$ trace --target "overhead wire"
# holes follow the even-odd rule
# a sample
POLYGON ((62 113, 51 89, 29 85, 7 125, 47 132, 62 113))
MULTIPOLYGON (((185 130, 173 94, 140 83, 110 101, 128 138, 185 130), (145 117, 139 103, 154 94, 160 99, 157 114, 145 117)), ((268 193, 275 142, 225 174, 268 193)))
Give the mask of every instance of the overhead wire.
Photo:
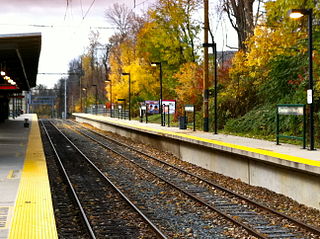
MULTIPOLYGON (((72 28, 81 27, 79 26, 72 26, 56 25, 52 25, 34 24, 13 24, 7 23, 9 24, 4 23, 0 23, 0 26, 12 26, 29 27, 46 28, 63 28, 74 27, 72 28)), ((88 28, 93 29, 104 29, 108 30, 112 29, 116 29, 115 27, 111 27, 95 26, 88 26, 88 28)))
POLYGON ((64 22, 66 19, 67 12, 69 5, 69 0, 66 0, 66 4, 67 2, 64 16, 64 22))
POLYGON ((92 7, 96 0, 93 0, 90 6, 85 14, 82 19, 83 21, 85 19, 87 15, 90 11, 92 7))
POLYGON ((84 15, 83 9, 82 0, 80 0, 81 11, 82 13, 82 19, 84 15))
POLYGON ((134 8, 143 4, 146 2, 150 1, 148 0, 146 0, 142 2, 138 4, 137 5, 135 0, 134 3, 135 7, 134 8))
POLYGON ((72 0, 68 0, 70 1, 70 9, 71 19, 73 19, 73 9, 72 0))

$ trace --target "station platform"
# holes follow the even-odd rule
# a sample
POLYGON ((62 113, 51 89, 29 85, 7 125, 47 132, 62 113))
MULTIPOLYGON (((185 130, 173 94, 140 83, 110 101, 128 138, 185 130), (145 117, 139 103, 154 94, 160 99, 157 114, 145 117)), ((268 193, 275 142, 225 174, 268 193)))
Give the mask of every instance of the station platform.
POLYGON ((26 238, 58 238, 56 228, 51 198, 50 187, 48 178, 46 165, 37 117, 35 114, 24 114, 14 119, 9 119, 0 124, 0 226, 0 238, 13 238, 17 239, 26 238), (29 122, 29 127, 24 127, 24 121, 27 118, 29 122))
POLYGON ((107 130, 128 137, 137 142, 149 144, 161 150, 168 151, 183 160, 204 168, 242 181, 251 185, 263 187, 278 193, 283 194, 296 200, 301 203, 315 208, 320 209, 320 150, 314 150, 302 149, 303 146, 287 144, 276 145, 276 142, 230 135, 220 134, 215 134, 211 132, 195 131, 191 129, 180 129, 176 127, 161 126, 160 124, 148 123, 144 123, 134 120, 127 120, 98 115, 79 113, 72 114, 78 122, 87 123, 103 130, 107 130))
POLYGON ((281 163, 272 159, 270 158, 285 160, 290 162, 299 163, 294 165, 297 169, 310 170, 310 172, 320 173, 320 150, 314 150, 302 149, 302 147, 298 145, 288 144, 282 143, 278 145, 274 142, 270 141, 244 137, 222 134, 215 134, 211 132, 195 131, 191 129, 180 129, 176 127, 161 126, 160 124, 140 122, 135 120, 126 120, 98 115, 75 113, 73 115, 116 124, 148 131, 162 133, 173 137, 201 142, 212 144, 216 149, 228 151, 234 153, 239 153, 245 156, 253 157, 257 158, 270 157, 269 160, 276 163, 281 163), (305 167, 310 165, 312 168, 305 167))

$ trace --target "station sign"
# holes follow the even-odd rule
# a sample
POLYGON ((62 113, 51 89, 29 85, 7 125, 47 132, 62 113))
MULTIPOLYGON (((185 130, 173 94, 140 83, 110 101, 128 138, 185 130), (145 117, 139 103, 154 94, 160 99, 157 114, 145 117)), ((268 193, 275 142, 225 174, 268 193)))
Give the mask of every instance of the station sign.
POLYGON ((304 115, 304 110, 303 106, 296 106, 294 107, 290 106, 292 107, 286 106, 278 106, 278 114, 281 115, 304 115))
POLYGON ((188 112, 194 112, 194 105, 185 105, 185 111, 188 112))

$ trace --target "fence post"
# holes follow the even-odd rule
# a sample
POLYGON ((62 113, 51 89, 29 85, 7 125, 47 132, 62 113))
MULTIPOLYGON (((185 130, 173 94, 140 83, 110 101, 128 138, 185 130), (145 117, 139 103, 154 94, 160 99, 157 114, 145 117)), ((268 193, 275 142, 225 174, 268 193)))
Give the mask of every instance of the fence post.
POLYGON ((195 105, 193 105, 193 131, 197 130, 195 129, 196 127, 196 116, 195 109, 195 105))
POLYGON ((170 127, 170 111, 169 113, 170 107, 169 109, 170 106, 168 104, 167 108, 168 106, 168 118, 167 116, 168 120, 168 127, 170 127))
POLYGON ((278 106, 276 109, 276 144, 279 145, 279 121, 278 106))
POLYGON ((307 148, 306 147, 306 107, 304 104, 303 111, 303 149, 307 148))

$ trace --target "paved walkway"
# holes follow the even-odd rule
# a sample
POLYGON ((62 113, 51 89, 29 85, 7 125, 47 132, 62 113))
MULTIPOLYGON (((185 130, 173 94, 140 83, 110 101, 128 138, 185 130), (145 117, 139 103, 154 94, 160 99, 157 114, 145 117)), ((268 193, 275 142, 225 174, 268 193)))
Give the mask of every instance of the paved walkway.
POLYGON ((49 184, 46 165, 37 117, 35 114, 25 114, 14 119, 10 119, 5 122, 0 124, 0 218, 0 239, 43 238, 53 239, 58 238, 57 234, 49 184), (29 127, 24 127, 24 118, 29 119, 29 127))
MULTIPOLYGON (((18 190, 21 174, 24 162, 25 155, 27 147, 28 139, 30 128, 24 128, 23 123, 24 118, 19 117, 14 120, 8 120, 4 123, 0 123, 0 190, 1 194, 0 201, 0 238, 7 238, 8 236, 10 226, 18 190)), ((26 116, 25 118, 30 118, 26 116)))

